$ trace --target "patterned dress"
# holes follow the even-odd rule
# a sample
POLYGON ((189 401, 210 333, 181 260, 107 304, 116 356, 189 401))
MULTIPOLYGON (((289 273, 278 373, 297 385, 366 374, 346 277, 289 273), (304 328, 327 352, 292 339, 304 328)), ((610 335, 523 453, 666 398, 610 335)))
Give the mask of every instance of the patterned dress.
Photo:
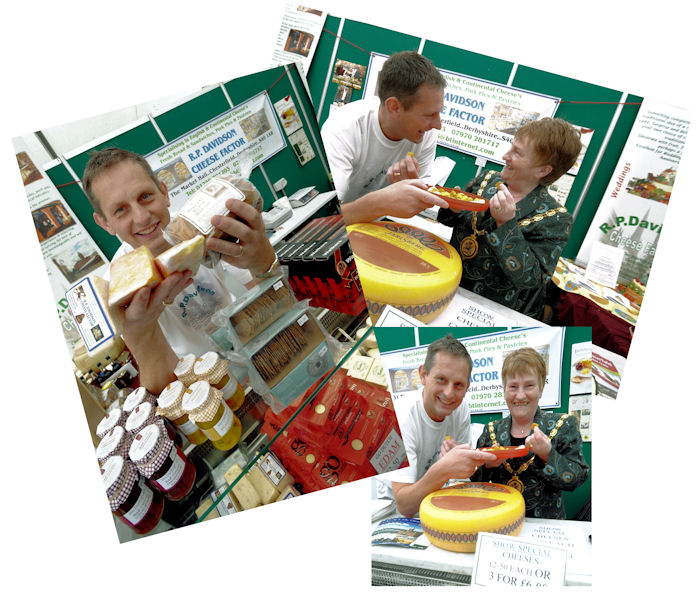
MULTIPOLYGON (((585 482, 589 473, 589 466, 582 453, 582 441, 576 418, 565 414, 543 411, 538 408, 534 417, 534 421, 544 433, 551 437, 552 447, 546 465, 538 456, 531 454, 524 457, 508 459, 495 468, 480 467, 470 481, 488 481, 501 484, 508 484, 514 474, 507 470, 506 462, 524 485, 523 494, 526 506, 525 517, 566 519, 562 495, 562 490, 572 491, 585 482), (516 473, 529 459, 533 459, 524 471, 516 473)), ((497 445, 504 446, 514 446, 511 442, 511 417, 507 416, 486 425, 477 443, 478 448, 497 445)))
MULTIPOLYGON (((517 202, 515 218, 498 227, 489 210, 477 213, 466 211, 455 213, 448 209, 440 209, 437 221, 454 228, 450 244, 460 253, 463 262, 462 287, 531 317, 541 319, 544 311, 546 288, 569 237, 573 218, 547 191, 545 186, 539 186, 517 202)), ((485 171, 467 184, 463 190, 491 199, 497 192, 496 182, 503 181, 497 171, 485 171)))

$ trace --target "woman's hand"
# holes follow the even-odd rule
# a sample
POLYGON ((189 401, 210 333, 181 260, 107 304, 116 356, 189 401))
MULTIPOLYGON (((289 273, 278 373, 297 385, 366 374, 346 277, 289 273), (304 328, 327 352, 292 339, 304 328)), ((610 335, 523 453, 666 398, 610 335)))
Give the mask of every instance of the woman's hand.
POLYGON ((535 427, 533 433, 526 438, 525 445, 530 447, 535 454, 544 462, 547 462, 552 447, 551 442, 547 435, 540 430, 539 427, 535 427))
POLYGON ((515 217, 516 207, 516 202, 505 184, 500 184, 499 189, 495 196, 490 201, 489 208, 492 216, 495 220, 498 227, 515 217))

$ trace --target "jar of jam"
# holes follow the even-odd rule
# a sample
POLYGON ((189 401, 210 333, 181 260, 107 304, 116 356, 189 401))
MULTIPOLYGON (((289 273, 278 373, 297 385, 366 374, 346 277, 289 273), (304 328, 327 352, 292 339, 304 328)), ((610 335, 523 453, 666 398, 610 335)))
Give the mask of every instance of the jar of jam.
POLYGON ((155 407, 156 399, 145 387, 139 387, 129 394, 124 401, 122 408, 127 418, 135 408, 143 402, 148 402, 155 407))
POLYGON ((156 414, 164 417, 171 421, 181 433, 185 435, 189 442, 196 445, 201 444, 207 441, 207 437, 197 425, 189 419, 187 414, 182 407, 182 400, 186 387, 182 381, 177 380, 168 384, 158 397, 156 414))
POLYGON ((193 371, 197 380, 205 380, 212 386, 221 391, 224 400, 230 408, 234 411, 241 406, 245 398, 245 394, 244 390, 232 372, 230 362, 215 352, 208 352, 196 359, 193 366, 193 371))
POLYGON ((128 459, 128 452, 132 439, 132 435, 125 430, 123 426, 114 426, 102 439, 96 448, 96 455, 101 466, 106 459, 111 456, 118 455, 128 459))
MULTIPOLYGON (((153 423, 158 419, 157 412, 157 407, 153 405, 149 402, 145 401, 135 407, 126 419, 123 427, 134 436, 143 428, 153 423)), ((170 439, 175 441, 181 448, 183 444, 181 437, 169 421, 165 426, 170 439)))
POLYGON ((196 470, 194 465, 174 442, 168 436, 162 420, 149 425, 135 435, 129 450, 129 457, 141 474, 149 479, 169 500, 176 501, 182 499, 189 494, 195 482, 196 470))
POLYGON ((220 450, 229 450, 236 445, 241 435, 241 425, 240 421, 223 399, 220 391, 211 386, 205 381, 197 381, 186 390, 183 399, 183 408, 191 420, 197 424, 207 437, 211 440, 214 447, 220 450))
POLYGON ((96 433, 99 438, 103 438, 113 427, 124 424, 125 417, 121 408, 115 408, 110 410, 108 414, 97 424, 96 433))
POLYGON ((164 500, 162 494, 151 488, 139 474, 136 467, 122 456, 116 455, 106 459, 102 466, 102 477, 112 513, 138 534, 145 534, 151 531, 157 525, 161 518, 164 506, 164 500))
POLYGON ((197 357, 193 354, 189 353, 179 359, 174 371, 174 373, 178 380, 182 381, 185 386, 188 386, 197 380, 196 376, 193 370, 193 367, 197 357))

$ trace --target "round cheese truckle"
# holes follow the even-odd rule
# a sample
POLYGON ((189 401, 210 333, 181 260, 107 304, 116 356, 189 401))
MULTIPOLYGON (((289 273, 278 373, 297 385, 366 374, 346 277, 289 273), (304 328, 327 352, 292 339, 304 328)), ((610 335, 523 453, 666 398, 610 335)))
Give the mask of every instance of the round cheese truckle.
POLYGON ((441 489, 427 495, 420 504, 419 516, 425 535, 432 544, 443 549, 459 552, 474 552, 479 531, 514 536, 519 534, 524 521, 525 505, 522 494, 515 489, 502 484, 473 482, 441 489))
POLYGON ((404 224, 387 221, 354 224, 347 227, 349 237, 370 317, 374 323, 387 303, 424 323, 428 323, 442 313, 452 300, 461 279, 462 262, 458 253, 449 243, 426 231, 404 224))

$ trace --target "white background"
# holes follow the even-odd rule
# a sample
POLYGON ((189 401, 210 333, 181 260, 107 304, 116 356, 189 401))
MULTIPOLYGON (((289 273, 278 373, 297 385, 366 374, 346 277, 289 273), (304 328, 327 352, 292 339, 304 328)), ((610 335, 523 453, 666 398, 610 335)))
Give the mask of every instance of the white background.
MULTIPOLYGON (((187 90, 268 67, 282 2, 94 2, 7 3, 2 16, 3 105, 0 150, 5 228, 1 240, 5 274, 2 305, 3 451, 2 488, 3 584, 20 592, 36 592, 69 583, 75 591, 112 592, 176 589, 177 593, 249 587, 262 592, 370 592, 368 481, 359 483, 119 546, 58 323, 10 139, 14 136, 187 90)), ((595 592, 648 587, 671 592, 695 578, 694 553, 683 544, 697 533, 697 458, 688 452, 697 440, 698 390, 692 374, 698 368, 696 302, 698 196, 691 179, 698 160, 698 121, 691 128, 618 401, 595 402, 594 489, 595 592)), ((320 0, 313 4, 336 14, 602 85, 698 110, 697 79, 693 64, 698 54, 697 30, 687 2, 500 2, 496 3, 437 0, 430 3, 320 0)))

